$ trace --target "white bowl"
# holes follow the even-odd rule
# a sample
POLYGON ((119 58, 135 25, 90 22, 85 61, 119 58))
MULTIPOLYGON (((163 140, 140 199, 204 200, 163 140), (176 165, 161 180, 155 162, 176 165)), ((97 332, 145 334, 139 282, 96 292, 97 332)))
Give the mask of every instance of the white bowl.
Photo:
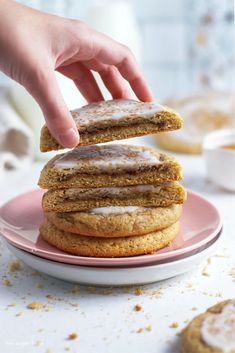
POLYGON ((213 132, 206 135, 203 141, 203 155, 205 160, 207 173, 210 180, 219 186, 231 191, 235 191, 235 150, 222 148, 222 146, 231 144, 235 144, 235 129, 226 129, 222 130, 217 130, 213 132))
POLYGON ((62 280, 88 285, 105 286, 139 285, 165 280, 185 273, 198 267, 202 261, 203 261, 214 253, 220 243, 222 233, 220 232, 217 237, 210 242, 202 250, 197 253, 193 253, 187 257, 174 260, 169 262, 152 265, 124 267, 120 268, 104 267, 92 267, 67 264, 49 260, 39 257, 17 248, 6 241, 5 241, 8 248, 14 255, 35 270, 62 280))

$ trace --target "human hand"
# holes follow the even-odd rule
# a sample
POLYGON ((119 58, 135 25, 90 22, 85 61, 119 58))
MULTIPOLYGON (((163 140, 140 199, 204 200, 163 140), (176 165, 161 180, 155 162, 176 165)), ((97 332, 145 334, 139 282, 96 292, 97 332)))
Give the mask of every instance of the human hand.
POLYGON ((55 76, 55 69, 71 79, 88 102, 98 101, 103 99, 101 92, 92 74, 91 70, 97 71, 114 99, 121 98, 130 98, 127 81, 138 98, 143 101, 152 101, 152 94, 131 51, 125 46, 113 40, 107 36, 92 29, 80 21, 62 18, 37 11, 9 0, 0 0, 0 70, 25 87, 29 93, 33 96, 40 106, 45 118, 49 130, 59 143, 66 147, 75 147, 79 141, 77 129, 60 91, 55 76))

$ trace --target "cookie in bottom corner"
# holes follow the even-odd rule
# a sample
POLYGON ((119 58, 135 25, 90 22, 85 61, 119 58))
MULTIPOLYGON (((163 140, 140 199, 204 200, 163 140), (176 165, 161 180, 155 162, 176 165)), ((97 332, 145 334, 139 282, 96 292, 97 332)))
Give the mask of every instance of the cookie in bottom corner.
POLYGON ((84 236, 60 230, 47 220, 46 219, 40 228, 40 234, 45 241, 63 251, 71 254, 90 257, 123 257, 140 255, 154 253, 154 252, 167 246, 175 239, 179 231, 179 222, 176 222, 169 227, 155 232, 144 235, 127 237, 107 238, 84 236))
POLYGON ((181 336, 182 340, 182 353, 235 353, 235 300, 226 300, 211 307, 204 313, 194 318, 183 331, 181 336))

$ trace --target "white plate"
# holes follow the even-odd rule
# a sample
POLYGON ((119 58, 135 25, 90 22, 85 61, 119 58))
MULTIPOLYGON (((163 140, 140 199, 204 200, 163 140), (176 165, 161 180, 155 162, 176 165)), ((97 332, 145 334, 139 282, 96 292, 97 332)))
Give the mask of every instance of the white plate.
POLYGON ((6 241, 6 243, 10 251, 17 257, 29 266, 38 271, 62 280, 88 285, 107 286, 137 285, 155 282, 163 280, 188 272, 200 264, 200 263, 214 252, 218 245, 219 240, 221 236, 219 234, 218 237, 210 243, 210 245, 200 252, 181 259, 170 262, 154 265, 134 267, 112 268, 92 267, 66 264, 45 259, 31 254, 23 250, 17 248, 6 241))

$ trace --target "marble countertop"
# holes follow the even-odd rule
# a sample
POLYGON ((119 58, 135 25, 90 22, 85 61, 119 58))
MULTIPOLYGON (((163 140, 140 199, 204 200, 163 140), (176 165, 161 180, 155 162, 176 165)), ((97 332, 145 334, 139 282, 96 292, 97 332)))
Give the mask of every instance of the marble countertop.
MULTIPOLYGON (((0 328, 0 349, 2 353, 34 352, 43 353, 61 353, 67 351, 73 353, 173 353, 180 352, 180 339, 178 334, 190 319, 215 303, 224 299, 235 297, 235 257, 234 253, 235 243, 235 219, 234 215, 235 203, 235 195, 218 188, 206 179, 202 157, 178 155, 178 159, 183 166, 185 186, 201 194, 215 204, 222 215, 224 226, 223 237, 217 252, 193 271, 182 276, 165 281, 141 287, 119 288, 99 288, 79 286, 54 279, 36 272, 23 264, 15 263, 16 258, 10 253, 0 238, 0 309, 1 313, 0 328), (26 306, 36 300, 43 304, 43 308, 36 310, 30 310, 26 306), (142 309, 138 311, 134 310, 135 304, 140 304, 142 309)), ((0 184, 1 204, 20 193, 35 188, 40 170, 44 163, 38 161, 28 168, 18 171, 10 171, 3 175, 0 184)), ((152 144, 151 140, 141 139, 139 144, 152 144)))

